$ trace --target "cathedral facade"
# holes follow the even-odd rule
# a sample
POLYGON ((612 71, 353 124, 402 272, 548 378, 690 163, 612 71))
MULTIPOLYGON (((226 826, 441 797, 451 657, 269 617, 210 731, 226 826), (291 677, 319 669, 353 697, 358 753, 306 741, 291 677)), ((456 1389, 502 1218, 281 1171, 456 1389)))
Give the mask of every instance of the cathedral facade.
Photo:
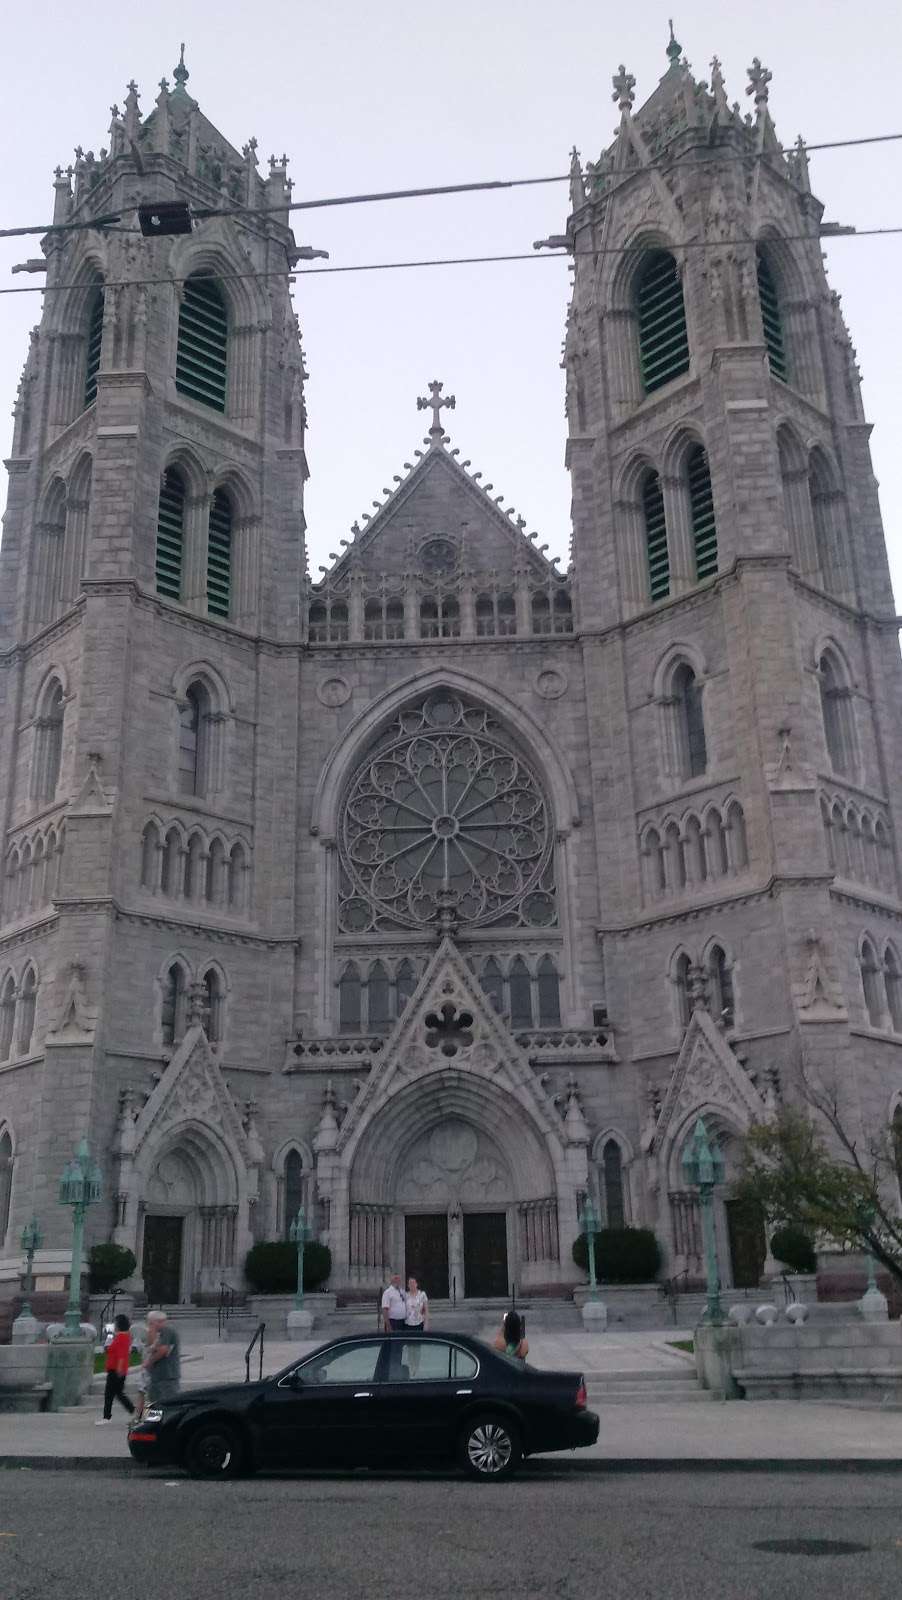
MULTIPOLYGON (((16 402, 0 572, 0 766, 5 832, 0 929, 0 1296, 18 1287, 25 1221, 39 1218, 38 1286, 63 1286, 71 1221, 57 1202, 58 1176, 84 1134, 105 1175, 88 1231, 134 1250, 137 1288, 154 1301, 185 1302, 242 1282, 243 1255, 255 1240, 284 1238, 299 1207, 333 1254, 332 1287, 348 1297, 371 1295, 391 1268, 419 1274, 435 1297, 565 1293, 581 1276, 571 1257, 587 1195, 606 1225, 652 1227, 670 1276, 701 1276, 699 1205, 680 1168, 688 1134, 703 1113, 731 1168, 743 1129, 795 1095, 808 1072, 836 1085, 855 1131, 891 1120, 902 1083, 902 902, 899 877, 902 676, 891 587, 854 353, 823 267, 821 206, 810 191, 804 147, 784 152, 773 129, 766 69, 750 68, 751 113, 729 106, 719 65, 698 83, 672 40, 665 75, 642 107, 623 68, 614 80, 620 131, 596 164, 572 158, 569 219, 557 244, 574 257, 565 347, 573 548, 564 571, 451 442, 452 398, 437 380, 418 398, 428 433, 315 584, 305 565, 305 368, 288 279, 300 255, 291 232, 286 163, 230 146, 189 94, 184 61, 144 117, 132 84, 106 150, 56 174, 54 227, 44 239, 47 294, 16 402)), ((726 1284, 756 1283, 767 1241, 734 1207, 726 1184, 716 1206, 721 1273, 726 1284)))

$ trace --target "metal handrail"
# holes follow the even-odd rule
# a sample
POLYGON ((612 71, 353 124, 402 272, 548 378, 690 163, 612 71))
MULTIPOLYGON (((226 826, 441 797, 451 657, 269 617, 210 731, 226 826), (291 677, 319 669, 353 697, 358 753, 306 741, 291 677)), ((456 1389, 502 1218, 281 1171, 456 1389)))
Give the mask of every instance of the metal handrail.
POLYGON ((781 1273, 781 1278, 783 1286, 784 1302, 787 1307, 792 1304, 796 1303, 798 1298, 791 1281, 788 1273, 785 1271, 781 1273))
POLYGON ((255 1346, 259 1342, 259 1379, 262 1380, 264 1351, 264 1342, 265 1322, 261 1319, 245 1353, 245 1382, 250 1382, 250 1359, 255 1346))
POLYGON ((690 1269, 686 1268, 679 1274, 674 1277, 668 1278, 658 1283, 658 1292, 667 1302, 670 1307, 674 1325, 677 1326, 678 1320, 678 1302, 681 1283, 685 1292, 688 1282, 690 1269))
POLYGON ((121 1292, 119 1288, 115 1288, 101 1309, 98 1318, 98 1338, 103 1341, 105 1322, 115 1320, 115 1308, 116 1302, 121 1292))
POLYGON ((235 1307, 235 1291, 233 1287, 222 1280, 219 1285, 220 1291, 219 1301, 217 1309, 217 1337, 221 1338, 226 1325, 235 1307))

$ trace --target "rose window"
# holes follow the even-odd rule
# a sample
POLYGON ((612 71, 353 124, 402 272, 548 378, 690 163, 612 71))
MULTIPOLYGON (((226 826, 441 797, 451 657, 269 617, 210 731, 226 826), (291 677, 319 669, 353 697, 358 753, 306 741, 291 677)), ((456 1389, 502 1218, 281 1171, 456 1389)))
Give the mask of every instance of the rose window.
POLYGON ((456 921, 471 926, 547 927, 557 922, 552 865, 553 834, 547 804, 534 772, 508 745, 490 714, 450 693, 435 693, 417 707, 402 712, 356 774, 343 807, 340 834, 339 928, 346 933, 425 927, 450 913, 456 921))

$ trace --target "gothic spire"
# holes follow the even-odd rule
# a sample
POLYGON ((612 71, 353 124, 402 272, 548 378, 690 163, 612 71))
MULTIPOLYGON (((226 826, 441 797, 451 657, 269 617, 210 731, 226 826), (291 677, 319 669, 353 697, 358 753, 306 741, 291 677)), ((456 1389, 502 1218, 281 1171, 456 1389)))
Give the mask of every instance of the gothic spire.
POLYGON ((184 55, 185 49, 185 45, 183 41, 180 46, 180 56, 179 61, 173 70, 173 77, 176 84, 176 89, 172 92, 177 93, 188 94, 185 86, 190 75, 185 63, 184 55))

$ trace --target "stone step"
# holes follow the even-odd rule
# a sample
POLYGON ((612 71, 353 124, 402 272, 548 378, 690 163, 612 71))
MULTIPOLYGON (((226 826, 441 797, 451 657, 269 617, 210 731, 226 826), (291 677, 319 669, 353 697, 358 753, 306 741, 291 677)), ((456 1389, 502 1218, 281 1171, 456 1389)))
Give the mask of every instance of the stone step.
POLYGON ((696 1386, 689 1388, 672 1389, 638 1386, 634 1388, 588 1389, 587 1394, 589 1410, 611 1405, 692 1404, 709 1401, 713 1398, 711 1393, 696 1386))

